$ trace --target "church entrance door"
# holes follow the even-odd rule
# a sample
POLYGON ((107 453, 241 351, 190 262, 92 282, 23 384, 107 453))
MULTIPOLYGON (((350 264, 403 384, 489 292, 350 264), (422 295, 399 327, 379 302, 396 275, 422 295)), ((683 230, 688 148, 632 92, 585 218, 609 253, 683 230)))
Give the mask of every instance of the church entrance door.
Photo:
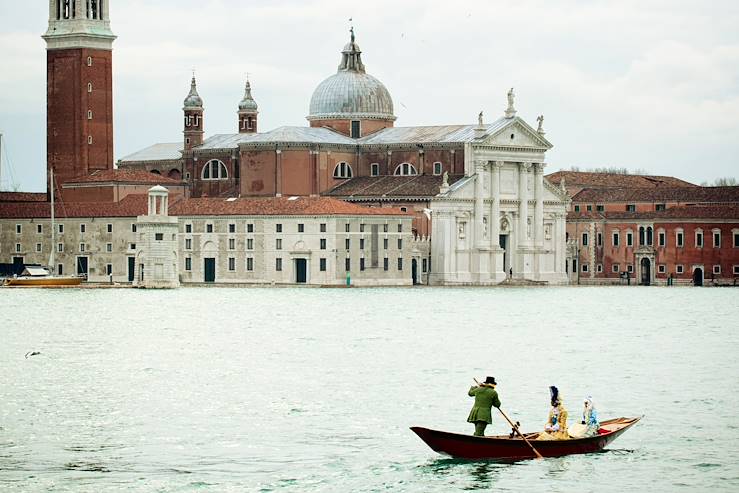
POLYGON ((412 279, 413 285, 417 285, 419 284, 418 275, 418 263, 417 259, 413 259, 412 262, 412 279))
POLYGON ((216 278, 216 258, 204 258, 204 283, 214 283, 216 278))
POLYGON ((307 284, 307 259, 295 259, 296 281, 299 284, 307 284))
POLYGON ((509 268, 509 263, 510 259, 509 252, 509 235, 499 235, 499 243, 502 250, 503 248, 503 262, 502 269, 507 275, 509 268))

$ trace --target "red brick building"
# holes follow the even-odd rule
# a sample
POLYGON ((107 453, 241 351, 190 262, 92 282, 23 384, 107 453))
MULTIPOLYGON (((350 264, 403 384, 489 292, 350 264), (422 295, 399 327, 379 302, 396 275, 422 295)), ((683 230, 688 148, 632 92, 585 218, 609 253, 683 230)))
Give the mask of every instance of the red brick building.
POLYGON ((602 174, 596 177, 585 176, 579 177, 568 171, 577 192, 572 197, 571 211, 567 218, 568 260, 568 272, 572 282, 581 284, 626 283, 647 285, 672 283, 700 285, 711 284, 734 284, 739 275, 739 187, 700 187, 667 177, 644 177, 602 174), (651 183, 650 188, 633 188, 625 185, 651 183))

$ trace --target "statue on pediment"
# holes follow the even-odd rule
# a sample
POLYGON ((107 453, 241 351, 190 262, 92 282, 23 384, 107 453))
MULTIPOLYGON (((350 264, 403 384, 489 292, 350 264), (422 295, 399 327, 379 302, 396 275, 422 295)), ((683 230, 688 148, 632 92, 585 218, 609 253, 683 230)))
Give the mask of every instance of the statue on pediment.
POLYGON ((482 110, 479 114, 478 119, 478 125, 479 127, 483 127, 483 112, 482 110))
POLYGON ((538 127, 537 132, 540 134, 545 134, 543 126, 544 122, 544 117, 543 115, 539 115, 537 119, 538 125, 538 127))

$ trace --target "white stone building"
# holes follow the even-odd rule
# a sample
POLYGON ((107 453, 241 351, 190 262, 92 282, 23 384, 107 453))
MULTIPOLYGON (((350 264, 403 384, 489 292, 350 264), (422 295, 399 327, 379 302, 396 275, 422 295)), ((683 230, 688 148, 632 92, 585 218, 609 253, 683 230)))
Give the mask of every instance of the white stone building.
POLYGON ((518 117, 513 106, 513 93, 511 89, 507 114, 491 125, 483 125, 481 117, 474 141, 467 143, 465 150, 465 177, 449 186, 445 181, 438 196, 431 201, 432 216, 432 267, 429 283, 447 285, 462 284, 481 285, 502 283, 512 275, 512 280, 566 284, 565 220, 569 202, 568 194, 544 180, 545 154, 552 146, 544 137, 543 117, 539 117, 539 129, 535 130, 518 117))

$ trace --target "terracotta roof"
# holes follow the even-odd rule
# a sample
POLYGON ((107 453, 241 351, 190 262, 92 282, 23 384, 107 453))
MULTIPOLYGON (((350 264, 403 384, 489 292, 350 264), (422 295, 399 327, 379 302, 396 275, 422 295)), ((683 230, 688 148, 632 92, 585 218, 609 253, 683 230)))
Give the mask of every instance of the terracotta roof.
POLYGON ((546 176, 551 183, 559 185, 564 176, 566 186, 596 187, 603 188, 633 187, 638 188, 675 187, 696 187, 696 185, 674 177, 662 176, 640 175, 629 175, 613 173, 581 172, 569 171, 559 171, 546 176))
POLYGON ((672 202, 670 201, 705 203, 739 203, 739 186, 731 187, 689 187, 667 188, 585 188, 575 195, 572 199, 574 203, 583 202, 591 203, 626 202, 672 202))
MULTIPOLYGON (((416 176, 395 176, 361 177, 351 179, 337 186, 324 194, 332 197, 372 198, 389 197, 393 198, 404 197, 411 197, 416 198, 420 197, 429 198, 438 195, 443 181, 443 176, 427 175, 418 175, 416 176)), ((450 185, 462 179, 464 175, 455 175, 448 177, 450 185)))
POLYGON ((0 202, 45 202, 47 199, 47 194, 45 193, 14 192, 0 192, 0 202))
MULTIPOLYGON (((55 215, 59 218, 127 217, 134 217, 146 214, 148 210, 148 196, 143 195, 129 195, 119 202, 115 203, 110 202, 98 203, 57 203, 55 207, 55 215)), ((50 202, 28 202, 26 203, 0 203, 0 218, 12 219, 50 218, 50 202)))
POLYGON ((682 219, 686 220, 695 219, 707 220, 714 219, 739 221, 739 204, 735 205, 723 205, 674 207, 661 211, 631 212, 619 211, 595 212, 568 212, 567 221, 584 221, 617 220, 621 221, 642 220, 655 220, 682 219))
POLYGON ((88 175, 76 178, 68 181, 63 185, 85 183, 123 183, 161 185, 180 185, 184 182, 178 180, 141 170, 127 169, 108 170, 96 171, 88 175))
POLYGON ((170 207, 170 214, 174 216, 215 216, 226 215, 235 216, 248 215, 263 216, 278 215, 301 216, 336 215, 381 216, 404 216, 408 214, 396 208, 369 208, 326 197, 303 197, 291 198, 281 197, 279 198, 243 198, 233 199, 211 198, 195 198, 181 201, 170 207))

